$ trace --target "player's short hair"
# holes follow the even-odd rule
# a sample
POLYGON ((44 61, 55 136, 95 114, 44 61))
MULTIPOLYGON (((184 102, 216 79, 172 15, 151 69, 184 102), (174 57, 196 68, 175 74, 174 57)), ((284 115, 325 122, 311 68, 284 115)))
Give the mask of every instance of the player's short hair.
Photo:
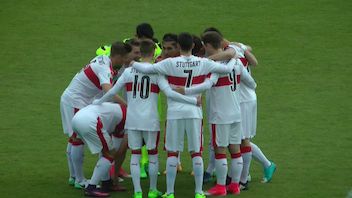
POLYGON ((221 47, 221 43, 223 39, 221 35, 216 32, 212 31, 211 31, 204 33, 202 36, 202 40, 204 44, 205 46, 205 44, 209 44, 216 49, 222 48, 221 47))
POLYGON ((161 41, 166 42, 174 42, 173 45, 176 46, 178 42, 178 38, 177 34, 170 33, 166 33, 165 35, 164 33, 163 40, 161 41))
POLYGON ((136 38, 131 38, 133 39, 129 39, 124 42, 128 44, 130 44, 128 45, 139 47, 140 45, 140 40, 136 38))
POLYGON ((203 32, 203 33, 210 32, 216 32, 221 36, 223 37, 222 33, 216 28, 214 27, 210 27, 206 28, 203 32))
POLYGON ((143 23, 139 24, 136 28, 136 33, 138 38, 146 38, 153 39, 154 35, 154 32, 152 26, 148 23, 143 23))
POLYGON ((119 55, 124 56, 131 52, 132 50, 131 46, 128 44, 121 42, 116 42, 111 45, 111 51, 110 56, 112 56, 119 55))
POLYGON ((141 40, 140 44, 140 48, 141 56, 143 57, 150 56, 152 53, 154 56, 154 53, 156 46, 154 42, 152 40, 148 39, 145 39, 141 40))
POLYGON ((189 33, 183 32, 185 33, 180 33, 178 36, 178 42, 182 51, 190 51, 192 49, 193 43, 193 38, 191 34, 189 33))
POLYGON ((196 55, 199 54, 199 53, 203 46, 201 39, 201 38, 195 35, 192 35, 194 44, 194 48, 192 50, 192 55, 196 55))

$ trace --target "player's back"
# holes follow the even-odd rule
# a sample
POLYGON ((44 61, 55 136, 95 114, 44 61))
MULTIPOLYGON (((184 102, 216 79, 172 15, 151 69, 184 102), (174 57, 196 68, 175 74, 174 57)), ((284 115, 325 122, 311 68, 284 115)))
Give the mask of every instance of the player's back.
MULTIPOLYGON (((207 91, 207 95, 208 117, 209 123, 220 124, 229 124, 234 122, 238 122, 241 120, 239 100, 239 87, 241 71, 240 67, 236 64, 232 72, 228 74, 221 74, 223 75, 216 74, 212 74, 211 78, 215 77, 215 80, 217 77, 217 82, 211 89, 207 91)), ((229 61, 219 61, 219 63, 226 65, 229 61)))
POLYGON ((136 70, 132 68, 127 68, 124 72, 123 77, 125 80, 125 84, 127 95, 127 115, 125 127, 127 129, 133 130, 154 131, 160 131, 160 125, 158 111, 158 98, 159 90, 158 81, 159 75, 155 74, 147 74, 141 73, 136 70))
POLYGON ((72 105, 77 108, 82 108, 90 104, 95 96, 101 93, 102 89, 101 85, 107 83, 111 83, 111 79, 113 74, 113 71, 111 63, 110 58, 106 56, 97 56, 87 65, 78 73, 75 76, 72 80, 69 85, 64 92, 62 97, 68 102, 72 105))

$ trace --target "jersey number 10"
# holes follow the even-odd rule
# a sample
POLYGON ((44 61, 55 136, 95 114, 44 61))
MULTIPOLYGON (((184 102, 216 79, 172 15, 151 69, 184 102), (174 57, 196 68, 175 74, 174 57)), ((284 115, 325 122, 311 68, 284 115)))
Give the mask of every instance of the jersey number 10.
POLYGON ((147 99, 149 97, 150 89, 150 77, 148 76, 142 76, 140 84, 138 82, 139 76, 137 75, 135 75, 133 86, 133 98, 136 98, 137 94, 137 91, 139 91, 140 98, 143 99, 147 99), (140 85, 138 88, 138 84, 140 85))

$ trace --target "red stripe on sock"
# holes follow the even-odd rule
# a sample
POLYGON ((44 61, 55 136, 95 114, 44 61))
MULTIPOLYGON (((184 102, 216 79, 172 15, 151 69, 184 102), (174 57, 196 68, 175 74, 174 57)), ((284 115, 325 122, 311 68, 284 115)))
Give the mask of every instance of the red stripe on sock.
POLYGON ((200 153, 194 153, 190 156, 193 158, 198 157, 202 157, 202 154, 200 153))
POLYGON ((158 154, 158 150, 156 149, 152 150, 148 150, 148 154, 150 155, 154 155, 158 154))
POLYGON ((241 153, 248 153, 252 151, 251 146, 243 146, 245 147, 241 147, 241 153))
POLYGON ((175 153, 171 152, 173 153, 169 152, 168 153, 168 157, 178 157, 178 153, 175 153))
POLYGON ((231 154, 231 158, 233 159, 238 158, 242 156, 241 153, 234 153, 236 154, 231 154))
POLYGON ((215 159, 226 159, 226 154, 215 154, 215 159))
POLYGON ((140 155, 141 154, 141 150, 132 150, 131 153, 133 154, 140 155))

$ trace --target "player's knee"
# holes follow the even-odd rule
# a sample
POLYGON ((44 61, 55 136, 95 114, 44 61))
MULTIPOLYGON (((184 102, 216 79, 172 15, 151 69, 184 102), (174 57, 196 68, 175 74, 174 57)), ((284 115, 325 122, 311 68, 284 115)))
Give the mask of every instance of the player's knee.
POLYGON ((241 143, 241 147, 244 147, 251 146, 250 143, 250 139, 248 138, 244 139, 243 139, 241 143))
POLYGON ((228 147, 231 154, 240 153, 240 145, 234 144, 230 144, 232 145, 228 145, 230 146, 228 147))
POLYGON ((216 147, 215 149, 215 153, 218 154, 226 154, 226 147, 216 147))

